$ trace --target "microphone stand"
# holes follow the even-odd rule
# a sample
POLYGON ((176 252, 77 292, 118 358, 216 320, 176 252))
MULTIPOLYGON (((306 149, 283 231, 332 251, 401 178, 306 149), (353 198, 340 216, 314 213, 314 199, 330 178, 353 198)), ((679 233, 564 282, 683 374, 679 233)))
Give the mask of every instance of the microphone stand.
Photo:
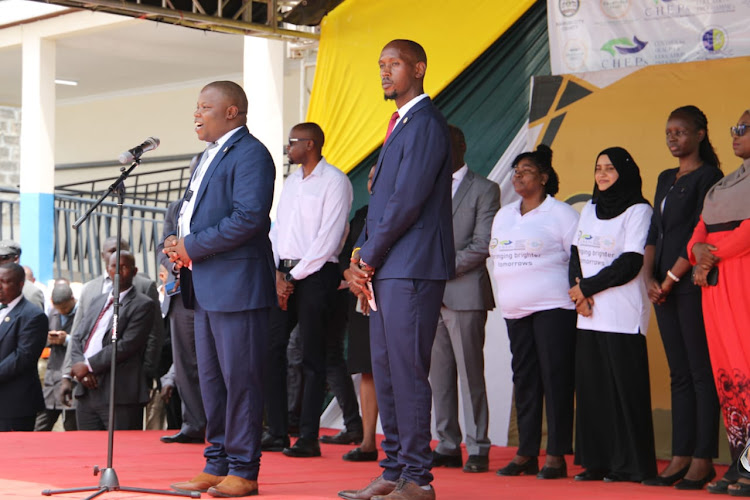
POLYGON ((113 325, 111 338, 112 350, 111 354, 108 429, 107 467, 103 470, 94 465, 93 472, 95 476, 101 474, 99 485, 55 490, 43 490, 42 495, 48 496, 65 493, 95 491, 84 500, 90 500, 106 492, 115 491, 122 491, 157 494, 193 498, 200 498, 200 492, 191 492, 185 493, 169 490, 161 490, 122 486, 120 484, 113 463, 114 427, 114 408, 116 381, 116 351, 118 336, 118 332, 120 281, 120 270, 121 232, 123 208, 125 192, 124 181, 129 175, 140 163, 140 157, 136 157, 132 164, 127 170, 124 166, 120 168, 121 174, 118 178, 88 211, 72 224, 74 229, 78 229, 83 222, 88 219, 93 211, 112 193, 118 193, 116 243, 116 270, 113 282, 113 325))

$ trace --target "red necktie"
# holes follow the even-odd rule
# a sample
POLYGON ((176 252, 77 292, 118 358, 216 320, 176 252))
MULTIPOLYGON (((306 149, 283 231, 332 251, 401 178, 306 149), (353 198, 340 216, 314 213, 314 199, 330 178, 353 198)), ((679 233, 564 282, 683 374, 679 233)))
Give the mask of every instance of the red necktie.
POLYGON ((387 142, 388 139, 391 134, 391 133, 394 128, 399 117, 398 111, 397 111, 392 114, 392 115, 389 121, 384 143, 387 142))
POLYGON ((113 297, 110 297, 108 301, 105 306, 100 313, 93 327, 84 347, 83 352, 86 352, 93 337, 94 333, 97 329, 102 318, 106 312, 111 306, 113 303, 113 297))

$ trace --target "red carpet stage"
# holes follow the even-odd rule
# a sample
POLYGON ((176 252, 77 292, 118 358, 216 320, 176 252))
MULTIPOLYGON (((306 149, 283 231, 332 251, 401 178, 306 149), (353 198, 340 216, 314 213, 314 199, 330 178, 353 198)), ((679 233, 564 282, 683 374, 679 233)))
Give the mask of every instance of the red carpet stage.
MULTIPOLYGON (((106 467, 107 432, 48 432, 44 433, 0 433, 0 500, 15 500, 55 498, 64 500, 85 498, 86 494, 74 493, 45 497, 40 494, 43 489, 68 488, 98 484, 98 478, 92 475, 92 466, 106 467)), ((490 456, 491 473, 467 474, 458 469, 435 469, 435 488, 439 500, 492 499, 578 499, 615 500, 689 498, 707 498, 708 492, 681 492, 671 488, 647 487, 631 483, 576 483, 572 477, 580 468, 569 470, 569 478, 561 480, 538 480, 534 477, 507 478, 496 476, 494 471, 503 466, 512 458, 516 449, 493 447, 490 456)), ((270 500, 335 499, 337 490, 363 486, 380 473, 376 463, 348 463, 339 458, 351 447, 334 445, 323 445, 321 458, 299 459, 285 457, 280 453, 263 454, 260 482, 260 495, 270 500)), ((178 444, 162 444, 158 438, 164 431, 122 431, 115 434, 114 465, 121 485, 145 488, 167 489, 170 482, 187 479, 202 469, 202 445, 178 444)), ((96 498, 144 500, 173 497, 122 492, 110 492, 96 498)), ((721 475, 726 467, 717 470, 721 475)), ((204 499, 213 497, 203 493, 204 499)))

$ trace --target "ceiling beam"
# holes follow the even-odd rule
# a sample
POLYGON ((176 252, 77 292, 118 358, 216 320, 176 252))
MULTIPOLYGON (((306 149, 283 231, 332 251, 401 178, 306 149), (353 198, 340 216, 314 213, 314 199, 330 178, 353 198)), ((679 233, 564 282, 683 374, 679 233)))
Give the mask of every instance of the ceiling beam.
MULTIPOLYGON (((279 39, 294 40, 319 40, 319 35, 316 28, 300 27, 293 29, 278 27, 275 11, 276 1, 269 1, 269 15, 270 25, 205 14, 206 9, 202 5, 189 11, 176 9, 169 1, 162 2, 162 7, 142 4, 136 1, 116 0, 35 0, 49 3, 90 10, 110 13, 168 23, 202 30, 279 39)), ((218 14, 223 14, 220 2, 218 14)), ((193 0, 193 4, 200 4, 200 0, 193 0)))

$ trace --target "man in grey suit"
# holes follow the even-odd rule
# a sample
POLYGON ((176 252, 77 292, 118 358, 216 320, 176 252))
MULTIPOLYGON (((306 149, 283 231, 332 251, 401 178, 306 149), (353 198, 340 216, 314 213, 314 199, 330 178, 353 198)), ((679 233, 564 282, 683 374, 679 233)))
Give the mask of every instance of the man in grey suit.
MULTIPOLYGON (((116 386, 114 405, 114 428, 118 430, 140 430, 143 425, 143 409, 149 397, 146 382, 144 356, 151 326, 158 311, 150 298, 137 290, 133 284, 137 270, 133 255, 127 251, 120 251, 120 278, 118 327, 116 344, 112 344, 112 330, 114 322, 113 291, 107 294, 101 294, 93 300, 81 321, 70 342, 71 376, 79 382, 75 390, 77 405, 76 415, 79 430, 107 430, 109 419, 110 376, 112 349, 117 349, 116 386)), ((72 387, 71 379, 64 379, 62 383, 62 396, 65 403, 69 400, 72 387)), ((111 256, 108 269, 110 277, 114 277, 117 263, 117 255, 111 256)))
POLYGON ((436 424, 439 442, 433 453, 433 466, 462 467, 461 451, 462 433, 459 425, 457 377, 460 382, 466 431, 466 443, 469 456, 463 472, 488 472, 488 456, 490 445, 488 434, 488 421, 489 415, 484 376, 484 346, 487 311, 495 307, 486 261, 489 255, 489 245, 492 222, 500 206, 500 191, 498 185, 469 170, 464 161, 466 146, 463 132, 455 126, 449 126, 452 145, 453 177, 452 200, 454 241, 456 252, 456 277, 446 284, 432 355, 430 378, 432 385, 436 424))
MULTIPOLYGON (((148 391, 152 388, 151 383, 158 375, 158 366, 164 341, 164 327, 160 312, 160 302, 155 282, 145 275, 135 274, 132 283, 136 290, 148 296, 152 300, 156 313, 153 317, 149 332, 144 362, 144 370, 147 378, 146 382, 148 391)), ((72 335, 76 335, 83 319, 92 303, 103 295, 109 295, 112 289, 112 279, 107 270, 111 255, 115 253, 117 239, 114 235, 104 241, 101 250, 101 256, 103 264, 103 274, 85 283, 81 290, 78 302, 78 311, 75 317, 70 331, 72 335)), ((68 378, 72 364, 70 360, 70 344, 68 344, 62 376, 68 378)), ((121 240, 121 250, 130 251, 129 245, 125 240, 121 240)), ((90 332, 81 332, 82 336, 90 332)))
MULTIPOLYGON (((179 271, 163 252, 163 241, 157 247, 161 264, 166 268, 169 277, 167 284, 171 283, 169 291, 164 299, 170 322, 171 340, 173 365, 170 370, 181 401, 182 424, 179 433, 161 436, 160 440, 165 443, 204 443, 205 437, 206 418, 200 389, 195 341, 194 318, 194 311, 185 307, 180 292, 179 271)), ((163 233, 163 240, 176 231, 179 208, 182 200, 170 204, 165 215, 163 233)))

